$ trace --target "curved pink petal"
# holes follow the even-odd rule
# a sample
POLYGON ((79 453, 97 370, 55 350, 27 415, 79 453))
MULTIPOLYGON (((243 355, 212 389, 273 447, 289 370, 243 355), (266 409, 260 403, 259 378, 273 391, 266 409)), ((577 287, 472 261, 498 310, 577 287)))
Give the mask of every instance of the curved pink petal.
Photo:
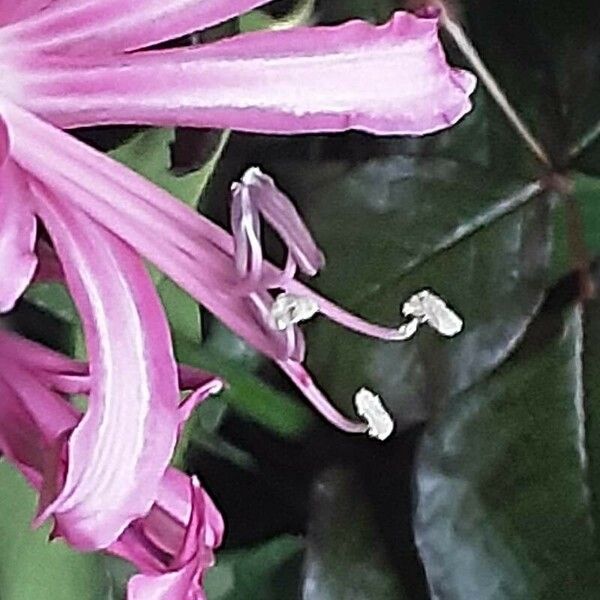
MULTIPOLYGON (((201 586, 203 571, 214 563, 213 551, 222 541, 224 524, 221 516, 211 499, 195 480, 175 469, 168 468, 160 480, 155 501, 148 514, 128 525, 120 537, 107 548, 107 552, 131 561, 141 571, 130 583, 129 599, 187 600, 204 597, 201 586)), ((53 370, 58 375, 87 370, 87 366, 15 335, 0 332, 0 359, 3 367, 0 373, 0 452, 17 467, 40 493, 42 506, 54 497, 63 484, 66 461, 62 451, 64 438, 83 417, 62 397, 46 387, 46 373, 53 370)), ((183 387, 206 383, 204 373, 187 367, 181 370, 180 377, 183 387)), ((57 519, 53 535, 64 536, 69 530, 63 514, 55 514, 57 519)))
POLYGON ((201 600, 205 598, 201 583, 204 570, 214 563, 212 550, 220 544, 223 530, 223 521, 212 501, 196 480, 192 480, 192 509, 180 547, 170 564, 166 565, 163 573, 143 573, 132 578, 128 586, 128 600, 201 600))
POLYGON ((0 25, 4 25, 20 21, 28 18, 32 16, 46 8, 56 0, 0 0, 0 25))
POLYGON ((356 129, 381 134, 423 134, 450 127, 472 108, 469 97, 475 86, 474 75, 448 66, 439 40, 437 20, 400 12, 387 24, 379 27, 357 20, 335 27, 320 27, 250 33, 203 46, 165 51, 143 52, 103 60, 94 58, 34 57, 21 75, 22 96, 16 101, 61 127, 122 123, 228 128, 269 133, 294 133, 356 129))
POLYGON ((206 600, 206 597, 199 583, 195 582, 196 572, 195 565, 191 564, 180 570, 157 575, 146 575, 142 574, 134 575, 129 582, 128 587, 127 600, 206 600))
POLYGON ((55 394, 50 391, 19 362, 20 354, 8 355, 6 346, 0 346, 0 353, 2 368, 0 375, 0 452, 15 463, 33 485, 41 489, 47 454, 58 438, 71 429, 76 423, 75 410, 55 394))
POLYGON ((41 478, 43 449, 37 435, 33 435, 37 430, 31 416, 21 407, 17 393, 6 382, 4 376, 0 374, 0 422, 7 425, 0 428, 0 449, 4 457, 17 466, 33 487, 41 488, 42 482, 41 478))
POLYGON ((23 293, 33 277, 37 264, 37 260, 34 250, 36 238, 36 221, 30 205, 28 188, 25 174, 9 159, 0 168, 0 274, 0 312, 11 310, 18 299, 23 293))
POLYGON ((233 249, 229 234, 199 215, 164 191, 110 158, 94 150, 16 106, 5 103, 2 110, 10 116, 11 124, 18 130, 13 149, 14 158, 34 176, 45 183, 57 196, 68 197, 71 203, 110 229, 163 271, 228 325, 268 355, 284 355, 287 344, 284 335, 274 342, 272 334, 264 324, 253 318, 249 299, 234 294, 238 279, 232 257, 233 249), (222 242, 229 243, 230 254, 218 246, 222 242))
POLYGON ((39 47, 46 53, 88 54, 98 52, 116 52, 136 49, 172 39, 216 25, 264 4, 271 0, 79 0, 57 10, 47 11, 15 25, 6 32, 7 39, 26 44, 28 48, 39 47))
POLYGON ((68 468, 63 489, 43 515, 56 514, 61 532, 74 547, 86 550, 106 547, 117 538, 131 521, 148 512, 157 495, 158 486, 172 454, 180 421, 175 367, 167 324, 153 285, 140 260, 126 245, 85 216, 39 187, 35 191, 35 209, 46 225, 62 263, 67 281, 82 317, 91 364, 91 391, 88 409, 69 439, 68 468))
MULTIPOLYGON (((247 170, 239 183, 235 183, 232 187, 232 228, 235 236, 236 232, 235 221, 241 222, 254 212, 261 215, 281 237, 293 259, 304 273, 313 276, 324 266, 324 256, 290 199, 278 189, 272 178, 255 167, 247 170)), ((247 235, 242 230, 236 239, 241 238, 242 242, 247 235)), ((262 265, 262 254, 259 248, 258 255, 260 264, 262 265)), ((255 225, 255 232, 251 232, 258 236, 259 226, 255 225)))
POLYGON ((59 353, 19 336, 0 330, 0 355, 4 361, 6 357, 18 357, 19 364, 25 368, 35 372, 37 379, 51 389, 65 394, 88 393, 90 388, 88 364, 71 359, 59 353))

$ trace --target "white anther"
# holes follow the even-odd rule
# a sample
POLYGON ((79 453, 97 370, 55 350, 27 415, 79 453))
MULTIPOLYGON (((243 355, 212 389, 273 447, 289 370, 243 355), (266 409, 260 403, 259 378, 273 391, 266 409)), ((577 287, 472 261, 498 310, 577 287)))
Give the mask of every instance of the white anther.
POLYGON ((355 394, 354 399, 355 408, 358 415, 366 421, 368 425, 368 435, 382 441, 388 438, 391 434, 394 428, 394 424, 391 416, 384 406, 379 396, 367 389, 363 387, 355 394))
POLYGON ((255 166, 247 169, 241 178, 241 182, 246 186, 250 186, 259 182, 266 177, 259 167, 255 166))
POLYGON ((402 312, 405 317, 412 317, 416 319, 421 323, 427 323, 442 335, 447 337, 451 337, 457 334, 462 330, 463 322, 459 315, 455 312, 446 304, 444 300, 429 290, 423 290, 413 295, 403 306, 402 312))
POLYGON ((282 293, 277 296, 274 301, 270 310, 270 318, 273 327, 280 331, 284 331, 291 325, 310 319, 319 311, 319 307, 316 301, 311 298, 287 293, 282 293))

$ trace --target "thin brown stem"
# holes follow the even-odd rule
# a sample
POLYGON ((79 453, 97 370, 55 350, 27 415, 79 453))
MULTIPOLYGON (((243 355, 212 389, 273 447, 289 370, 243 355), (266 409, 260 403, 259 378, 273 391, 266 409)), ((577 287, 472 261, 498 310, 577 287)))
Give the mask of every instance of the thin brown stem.
POLYGON ((461 26, 449 17, 446 11, 442 8, 441 17, 441 23, 466 58, 481 81, 519 135, 539 161, 548 167, 552 166, 551 160, 541 144, 535 137, 511 104, 506 95, 483 62, 477 51, 461 26))

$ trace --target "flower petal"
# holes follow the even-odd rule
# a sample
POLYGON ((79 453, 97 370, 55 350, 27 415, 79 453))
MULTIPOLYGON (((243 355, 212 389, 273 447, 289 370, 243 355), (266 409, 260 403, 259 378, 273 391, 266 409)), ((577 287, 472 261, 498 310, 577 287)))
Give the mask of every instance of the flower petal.
POLYGON ((28 198, 29 194, 25 174, 9 159, 0 168, 0 274, 0 312, 11 310, 17 300, 23 293, 33 277, 37 264, 37 260, 34 250, 36 238, 36 221, 28 198))
POLYGON ((280 357, 288 345, 284 337, 277 342, 261 321, 255 318, 248 299, 235 294, 238 278, 233 259, 233 243, 229 234, 129 169, 6 101, 1 109, 10 116, 11 125, 18 130, 12 153, 18 162, 57 194, 66 197, 81 210, 113 231, 170 277, 229 326, 266 354, 280 357), (220 247, 224 244, 228 247, 229 253, 220 247))
POLYGON ((75 411, 69 404, 43 386, 40 381, 17 361, 18 354, 11 355, 7 351, 15 348, 3 343, 5 334, 1 333, 0 352, 2 364, 2 371, 0 375, 0 451, 23 472, 32 485, 39 489, 43 488, 43 476, 46 466, 45 458, 49 447, 53 445, 62 434, 70 430, 76 424, 75 411))
POLYGON ((130 581, 128 587, 128 600, 200 600, 205 598, 201 585, 203 571, 213 564, 212 549, 220 544, 223 530, 223 521, 212 501, 196 480, 192 478, 192 509, 181 546, 172 563, 162 574, 142 574, 134 576, 130 581))
POLYGON ((176 376, 167 324, 154 288, 139 258, 122 241, 38 186, 35 190, 35 208, 47 227, 63 266, 67 282, 81 314, 91 363, 91 391, 88 409, 69 440, 68 467, 63 490, 42 516, 56 514, 63 534, 73 546, 83 550, 104 548, 116 539, 131 521, 148 512, 157 495, 158 486, 172 454, 180 422, 176 376))
POLYGON ((4 26, 7 24, 17 22, 32 16, 57 0, 0 0, 0 25, 4 26))
MULTIPOLYGON (((107 548, 107 552, 131 561, 143 573, 132 582, 132 590, 138 589, 137 598, 168 600, 202 598, 201 581, 203 571, 213 563, 213 550, 221 544, 224 526, 222 518, 211 499, 196 480, 170 467, 160 479, 156 500, 148 514, 130 524, 118 539, 107 548)), ((40 492, 43 505, 45 494, 62 485, 64 478, 64 461, 61 456, 62 440, 83 417, 63 398, 46 387, 46 374, 53 370, 56 376, 87 371, 87 365, 68 358, 30 341, 5 332, 0 332, 0 359, 3 367, 0 373, 0 450, 27 478, 32 486, 40 492), (48 455, 54 458, 54 468, 48 468, 48 455)), ((182 387, 201 385, 208 383, 207 375, 196 369, 185 367, 179 372, 182 387)), ((66 532, 62 515, 58 513, 54 533, 62 537, 66 532)))
POLYGON ((471 109, 470 96, 475 86, 475 77, 467 72, 450 68, 446 62, 438 36, 437 20, 398 12, 390 23, 379 27, 356 20, 336 27, 318 27, 244 34, 208 45, 185 49, 136 53, 107 59, 58 57, 34 60, 23 75, 24 92, 19 102, 61 127, 122 123, 229 128, 268 133, 293 133, 355 129, 381 134, 424 134, 450 127, 471 109))
MULTIPOLYGON (((232 185, 232 228, 235 232, 233 215, 237 212, 244 216, 244 201, 250 205, 246 212, 252 210, 262 215, 265 219, 281 237, 291 255, 302 271, 309 275, 315 275, 324 264, 324 257, 304 222, 289 198, 277 188, 272 178, 261 171, 256 167, 252 167, 242 176, 241 183, 232 185)), ((263 256, 258 252, 261 263, 263 256)))
MULTIPOLYGON (((57 6, 57 10, 49 10, 16 25, 3 35, 8 35, 8 39, 20 39, 28 48, 39 47, 48 53, 88 54, 98 52, 132 50, 151 45, 216 25, 264 4, 271 0, 168 0, 143 0, 79 0, 68 5, 57 6)), ((37 4, 49 4, 38 0, 37 4)))

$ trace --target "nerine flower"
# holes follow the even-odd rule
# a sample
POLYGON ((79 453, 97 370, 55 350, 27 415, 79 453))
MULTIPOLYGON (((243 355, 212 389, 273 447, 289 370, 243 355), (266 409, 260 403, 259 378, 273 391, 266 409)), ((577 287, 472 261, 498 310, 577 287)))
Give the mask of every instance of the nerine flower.
POLYGON ((331 422, 346 432, 365 432, 380 439, 388 438, 392 430, 391 419, 384 409, 378 396, 363 388, 355 396, 356 411, 366 422, 354 422, 341 415, 327 400, 302 365, 305 354, 305 343, 298 324, 320 313, 347 328, 369 336, 391 341, 407 340, 414 335, 419 325, 427 323, 444 336, 453 336, 462 329, 462 321, 444 301, 427 289, 414 295, 403 305, 402 312, 407 321, 398 327, 390 328, 374 325, 348 312, 315 292, 295 279, 296 270, 301 270, 305 275, 313 276, 324 266, 325 258, 289 198, 277 188, 272 178, 255 167, 247 170, 240 182, 232 185, 231 222, 233 233, 233 254, 239 282, 236 287, 237 295, 246 297, 249 310, 256 324, 270 340, 269 353, 319 411, 331 422), (277 232, 288 251, 284 270, 278 270, 264 260, 261 243, 261 216, 277 232))
MULTIPOLYGON (((253 265, 248 278, 240 272, 244 243, 200 217, 151 184, 61 131, 58 127, 120 123, 209 126, 282 133, 360 129, 377 133, 427 133, 453 124, 468 111, 475 78, 446 64, 437 35, 437 21, 399 13, 384 27, 354 21, 341 26, 248 34, 196 48, 147 51, 150 45, 218 23, 264 3, 256 0, 148 0, 142 4, 119 0, 24 0, 0 5, 0 62, 5 76, 0 94, 0 235, 0 310, 9 310, 34 276, 38 259, 35 249, 37 218, 43 222, 61 264, 51 274, 64 277, 81 315, 90 359, 90 397, 88 410, 70 434, 65 449, 65 481, 44 510, 60 521, 62 533, 79 549, 105 548, 115 541, 132 521, 147 514, 155 500, 185 412, 179 405, 176 373, 167 324, 157 296, 137 253, 153 262, 249 342, 279 362, 329 418, 351 431, 365 426, 346 423, 321 397, 301 366, 302 338, 292 325, 315 309, 365 333, 396 339, 401 334, 365 324, 291 279, 285 287, 288 295, 269 308, 272 329, 256 311, 269 304, 270 281, 278 281, 283 275, 272 265, 253 265)), ((302 256, 293 259, 302 268, 302 256)))
POLYGON ((353 128, 381 134, 423 134, 448 127, 468 112, 475 79, 470 73, 448 67, 438 38, 437 19, 398 12, 388 24, 378 27, 357 20, 335 27, 319 27, 250 33, 192 48, 152 51, 142 49, 190 32, 210 27, 261 5, 266 0, 147 0, 143 3, 132 0, 51 0, 32 3, 15 14, 0 15, 4 24, 0 32, 0 58, 5 76, 2 96, 62 127, 118 123, 202 126, 279 133, 338 131, 353 128))
MULTIPOLYGON (((0 453, 21 471, 31 485, 40 492, 40 519, 46 511, 47 503, 65 484, 68 459, 64 452, 64 442, 83 417, 67 399, 70 394, 89 394, 92 385, 87 364, 75 361, 11 334, 0 332, 0 359, 2 363, 0 374, 0 453)), ((223 520, 211 499, 198 481, 170 467, 162 474, 154 501, 146 515, 135 520, 106 548, 106 552, 130 560, 140 572, 129 581, 128 600, 200 600, 204 598, 201 586, 203 572, 214 563, 213 550, 220 545, 223 532, 223 520)), ((221 388, 221 381, 196 369, 182 366, 179 370, 179 383, 182 389, 194 389, 181 408, 188 413, 193 406, 221 388)), ((60 513, 55 515, 54 537, 65 536, 65 524, 60 513)), ((116 437, 111 443, 120 443, 116 437)))

